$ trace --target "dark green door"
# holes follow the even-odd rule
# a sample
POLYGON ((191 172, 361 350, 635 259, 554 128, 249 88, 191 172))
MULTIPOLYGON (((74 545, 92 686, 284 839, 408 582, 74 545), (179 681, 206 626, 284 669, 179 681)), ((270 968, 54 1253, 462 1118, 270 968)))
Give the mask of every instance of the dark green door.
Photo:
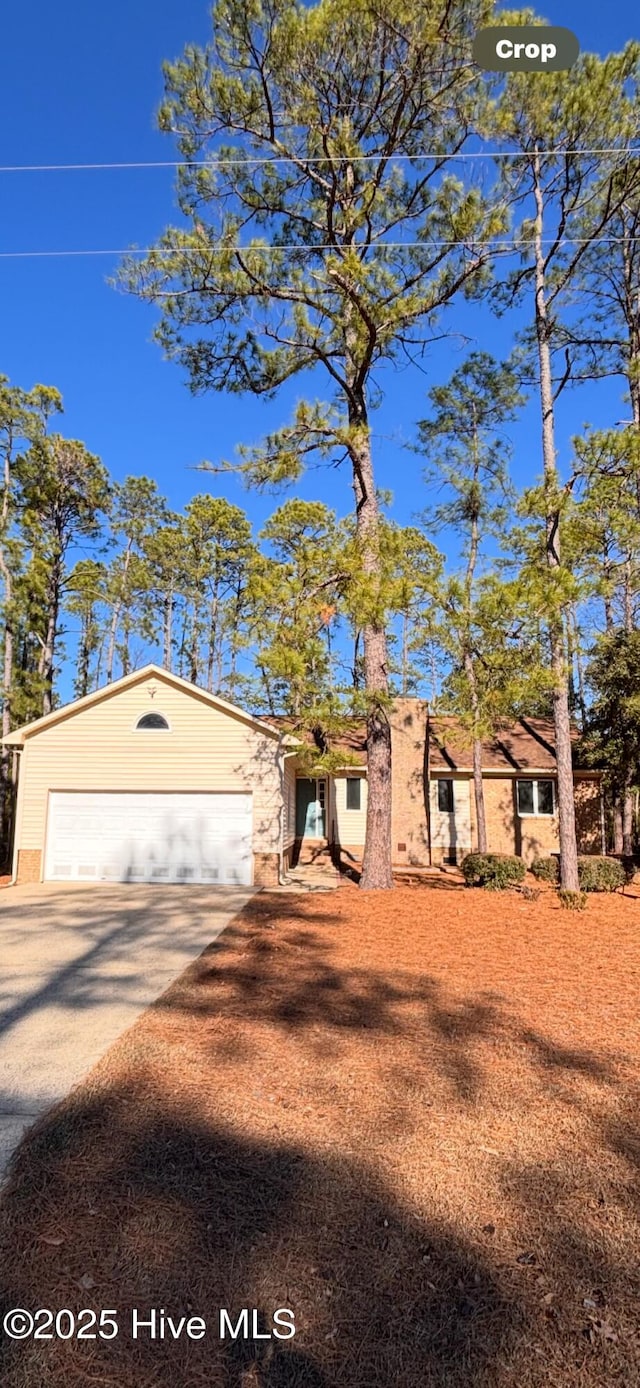
POLYGON ((309 778, 298 778, 296 782, 296 838, 325 838, 325 782, 309 778))

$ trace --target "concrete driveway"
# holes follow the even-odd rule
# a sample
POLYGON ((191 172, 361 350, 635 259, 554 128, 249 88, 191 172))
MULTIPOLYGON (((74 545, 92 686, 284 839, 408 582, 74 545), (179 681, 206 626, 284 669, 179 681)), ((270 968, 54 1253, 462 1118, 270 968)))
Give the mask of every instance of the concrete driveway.
POLYGON ((0 1176, 10 1154, 31 1122, 79 1081, 124 1030, 225 927, 253 894, 247 889, 178 886, 51 884, 7 889, 0 892, 0 1176))

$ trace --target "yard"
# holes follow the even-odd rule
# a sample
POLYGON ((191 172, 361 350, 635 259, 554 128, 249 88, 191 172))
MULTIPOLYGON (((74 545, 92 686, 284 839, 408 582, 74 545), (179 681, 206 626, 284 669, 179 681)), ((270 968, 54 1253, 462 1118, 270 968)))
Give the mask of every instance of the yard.
POLYGON ((0 1308, 117 1308, 121 1331, 113 1341, 0 1341, 2 1388, 334 1388, 554 1388, 639 1381, 639 1046, 639 895, 591 898, 585 914, 564 913, 550 890, 534 901, 515 894, 464 891, 443 876, 441 886, 400 886, 393 895, 360 893, 350 884, 323 895, 258 895, 220 938, 111 1050, 86 1083, 38 1126, 18 1153, 0 1219, 0 1308), (218 1310, 256 1308, 265 1335, 276 1307, 294 1308, 297 1332, 294 1341, 218 1339, 218 1310), (209 1333, 203 1340, 131 1338, 130 1310, 206 1317, 209 1333))

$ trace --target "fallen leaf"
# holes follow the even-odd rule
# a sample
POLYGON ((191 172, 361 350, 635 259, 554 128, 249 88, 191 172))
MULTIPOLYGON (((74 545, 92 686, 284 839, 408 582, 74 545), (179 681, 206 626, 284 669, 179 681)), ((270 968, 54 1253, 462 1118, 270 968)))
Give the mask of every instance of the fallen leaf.
POLYGON ((94 1280, 89 1273, 85 1273, 78 1281, 77 1285, 83 1290, 88 1290, 92 1288, 96 1285, 94 1280))
POLYGON ((46 1244, 52 1246, 61 1246, 64 1242, 64 1237, 50 1236, 43 1235, 41 1237, 41 1241, 46 1244))

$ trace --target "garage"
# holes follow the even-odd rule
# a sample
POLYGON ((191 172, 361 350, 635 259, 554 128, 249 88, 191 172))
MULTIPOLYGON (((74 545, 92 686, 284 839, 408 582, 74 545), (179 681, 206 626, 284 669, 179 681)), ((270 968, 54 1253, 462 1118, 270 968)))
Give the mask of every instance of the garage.
POLYGON ((251 794, 227 793, 64 791, 50 790, 48 800, 44 878, 50 881, 113 881, 251 885, 253 861, 252 847, 253 811, 251 794))

